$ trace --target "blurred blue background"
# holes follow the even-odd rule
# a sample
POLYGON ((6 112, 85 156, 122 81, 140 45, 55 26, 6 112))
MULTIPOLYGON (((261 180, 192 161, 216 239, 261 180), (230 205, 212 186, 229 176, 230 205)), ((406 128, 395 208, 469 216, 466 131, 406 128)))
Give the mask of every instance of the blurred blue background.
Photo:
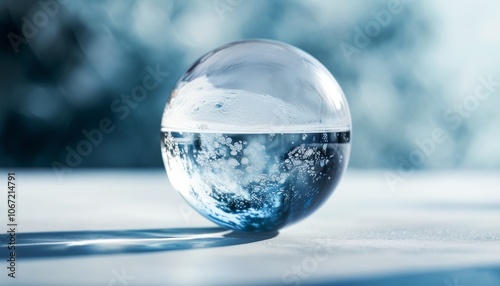
POLYGON ((5 0, 0 3, 0 167, 77 168, 110 167, 161 167, 160 140, 160 119, 171 89, 178 77, 200 56, 219 45, 246 38, 264 38, 278 40, 297 46, 314 56, 330 70, 343 88, 350 105, 353 122, 353 140, 350 167, 361 168, 415 169, 436 168, 500 168, 500 116, 497 110, 500 105, 500 32, 498 34, 500 2, 492 0, 472 1, 336 1, 321 0, 305 1, 264 0, 166 1, 131 1, 113 0, 101 1, 51 0, 29 1, 5 0), (147 93, 133 98, 148 76, 155 79, 147 93))

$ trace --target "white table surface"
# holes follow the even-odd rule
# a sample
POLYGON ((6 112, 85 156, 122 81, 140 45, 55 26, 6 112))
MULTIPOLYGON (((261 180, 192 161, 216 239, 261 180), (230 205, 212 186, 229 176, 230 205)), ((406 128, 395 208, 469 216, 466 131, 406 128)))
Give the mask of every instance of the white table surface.
MULTIPOLYGON (((221 229, 192 210, 172 188, 163 170, 97 170, 79 171, 63 176, 60 181, 51 170, 39 171, 17 170, 18 194, 17 220, 18 224, 18 256, 15 280, 7 276, 6 226, 7 222, 6 189, 0 199, 0 211, 2 234, 0 285, 434 285, 451 286, 500 285, 500 171, 425 172, 412 174, 393 189, 388 185, 384 171, 361 171, 349 169, 336 191, 325 204, 312 216, 275 234, 246 236, 221 229)), ((7 170, 1 170, 0 182, 5 186, 7 170)))

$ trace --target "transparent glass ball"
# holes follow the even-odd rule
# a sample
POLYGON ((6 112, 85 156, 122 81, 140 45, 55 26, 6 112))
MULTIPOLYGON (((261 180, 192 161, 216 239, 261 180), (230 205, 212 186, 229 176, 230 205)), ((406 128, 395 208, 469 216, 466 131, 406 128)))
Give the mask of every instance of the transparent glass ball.
POLYGON ((204 216, 221 226, 240 231, 274 231, 304 218, 321 206, 335 189, 347 166, 350 150, 351 119, 347 101, 338 83, 327 69, 313 57, 298 48, 279 42, 264 40, 245 40, 224 45, 206 54, 193 63, 176 83, 163 115, 161 129, 162 154, 168 176, 173 186, 191 206, 204 216))

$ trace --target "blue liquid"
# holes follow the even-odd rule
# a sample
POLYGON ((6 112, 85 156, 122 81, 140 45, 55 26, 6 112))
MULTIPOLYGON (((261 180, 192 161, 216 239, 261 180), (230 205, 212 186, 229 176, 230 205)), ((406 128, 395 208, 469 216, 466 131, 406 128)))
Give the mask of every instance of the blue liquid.
POLYGON ((164 130, 162 134, 162 153, 169 178, 173 185, 181 194, 199 213, 218 224, 231 229, 243 231, 274 231, 308 216, 326 201, 337 185, 347 165, 350 147, 350 132, 259 134, 230 134, 171 132, 164 130))

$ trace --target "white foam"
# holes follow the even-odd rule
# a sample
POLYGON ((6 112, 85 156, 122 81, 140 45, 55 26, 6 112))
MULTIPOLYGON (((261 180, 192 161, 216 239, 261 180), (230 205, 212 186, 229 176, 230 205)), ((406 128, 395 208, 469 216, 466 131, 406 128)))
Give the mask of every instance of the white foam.
POLYGON ((254 93, 242 90, 215 88, 206 77, 200 77, 176 89, 172 94, 172 98, 167 106, 162 122, 162 129, 173 131, 217 132, 230 133, 280 133, 313 132, 334 132, 350 130, 348 124, 341 126, 330 126, 322 124, 319 112, 303 106, 294 105, 271 95, 254 93))

